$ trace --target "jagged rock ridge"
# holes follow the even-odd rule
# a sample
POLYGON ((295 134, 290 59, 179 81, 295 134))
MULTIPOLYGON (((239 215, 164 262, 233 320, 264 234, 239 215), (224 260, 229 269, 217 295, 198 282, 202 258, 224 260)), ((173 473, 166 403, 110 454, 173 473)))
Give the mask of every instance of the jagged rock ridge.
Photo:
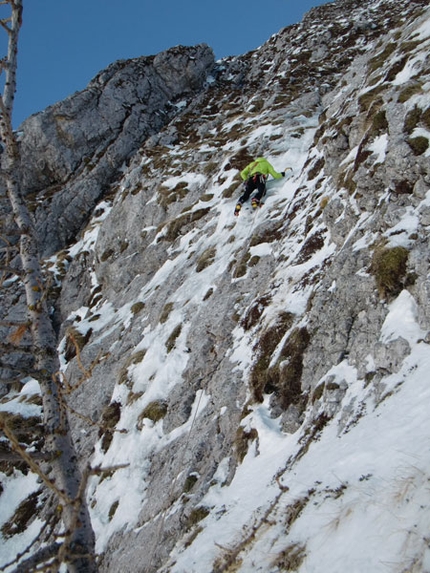
MULTIPOLYGON (((340 524, 366 506, 361 498, 353 506, 350 495, 379 491, 381 475, 364 453, 368 448, 365 420, 384 403, 393 404, 422 363, 414 362, 417 350, 428 358, 429 305, 428 272, 430 98, 428 93, 430 18, 427 2, 340 1, 313 9, 300 24, 284 29, 255 52, 215 63, 208 47, 176 50, 150 59, 115 64, 97 76, 87 90, 24 122, 25 180, 35 195, 36 215, 46 255, 63 249, 50 264, 62 283, 56 305, 65 372, 72 382, 80 377, 79 365, 67 341, 73 331, 82 337, 81 359, 85 365, 99 359, 90 379, 71 396, 72 408, 102 426, 87 424, 75 417, 75 438, 84 461, 93 455, 93 465, 129 464, 106 478, 93 478, 89 491, 102 571, 317 571, 319 562, 334 571, 384 570, 385 564, 359 554, 364 533, 340 563, 330 563, 313 536, 305 544, 299 528, 312 518, 319 524, 328 498, 340 524), (250 157, 266 154, 277 168, 294 167, 288 180, 271 184, 264 209, 254 215, 246 211, 236 220, 231 216, 239 188, 238 172, 250 157), (312 454, 319 446, 340 472, 342 458, 364 457, 355 484, 333 480, 321 461, 312 466, 312 454), (385 334, 391 305, 400 302, 416 328, 413 332, 385 334), (250 468, 266 462, 268 474, 246 481, 245 468, 250 468), (308 481, 299 487, 295 478, 305 475, 308 481), (185 60, 191 76, 181 75, 185 60)), ((429 570, 424 526, 428 513, 423 509, 403 524, 404 530, 419 522, 415 542, 405 533, 398 553, 379 539, 378 551, 402 570, 429 570)), ((332 523, 322 538, 329 547, 336 542, 338 526, 332 523)), ((425 455, 416 472, 428 477, 425 455)), ((394 516, 406 508, 397 500, 394 516)))

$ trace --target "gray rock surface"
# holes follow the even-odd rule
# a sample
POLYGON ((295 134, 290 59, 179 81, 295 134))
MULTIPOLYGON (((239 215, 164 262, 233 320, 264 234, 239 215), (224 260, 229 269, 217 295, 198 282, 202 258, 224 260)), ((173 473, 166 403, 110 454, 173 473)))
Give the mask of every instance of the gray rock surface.
MULTIPOLYGON (((97 462, 112 464, 101 421, 112 404, 120 404, 121 414, 109 430, 111 439, 136 437, 129 473, 139 472, 144 500, 131 530, 117 529, 101 554, 100 571, 168 571, 168 557, 174 545, 194 542, 190 520, 218 476, 220 464, 227 464, 226 486, 233 478, 247 447, 259 447, 255 433, 240 424, 264 396, 271 417, 288 434, 318 430, 320 421, 341 414, 340 432, 351 423, 355 408, 347 400, 348 380, 332 373, 343 363, 358 373, 378 401, 383 398, 385 379, 398 370, 411 351, 407 339, 384 340, 380 335, 390 304, 405 288, 416 303, 419 323, 424 333, 430 331, 429 226, 430 165, 428 152, 416 153, 409 139, 417 128, 429 133, 428 57, 410 39, 428 11, 427 2, 340 0, 311 10, 301 24, 284 29, 256 51, 215 63, 209 47, 175 48, 157 56, 115 63, 98 75, 85 90, 28 119, 22 126, 23 182, 32 201, 45 257, 61 251, 66 260, 59 297, 53 299, 62 345, 73 327, 86 338, 80 353, 83 365, 94 364, 91 376, 70 398, 72 408, 94 422, 93 426, 72 415, 75 437, 84 463, 95 452, 97 462), (265 153, 280 170, 287 155, 296 159, 289 196, 269 191, 267 211, 235 220, 224 215, 232 211, 241 185, 238 173, 249 157, 265 153), (407 251, 407 261, 398 265, 389 284, 380 279, 377 254, 400 245, 407 251), (395 82, 402 61, 415 60, 417 71, 406 83, 395 82), (141 443, 139 437, 156 425, 164 445, 141 443), (302 305, 290 306, 296 292, 303 292, 302 305), (154 421, 146 408, 155 404, 158 418, 154 421), (414 121, 410 114, 416 105, 422 112, 414 121), (404 93, 418 82, 411 97, 404 93)), ((66 364, 68 379, 78 382, 83 370, 73 355, 66 364)), ((101 479, 89 490, 96 507, 101 479)))
POLYGON ((49 255, 69 244, 86 223, 98 202, 113 190, 124 166, 147 138, 161 130, 180 109, 177 105, 181 100, 194 97, 202 88, 214 65, 213 51, 207 46, 202 45, 190 48, 177 47, 152 57, 144 57, 116 62, 97 75, 85 89, 27 119, 20 128, 23 132, 21 147, 23 159, 23 184, 28 193, 35 195, 36 215, 44 255, 49 255))

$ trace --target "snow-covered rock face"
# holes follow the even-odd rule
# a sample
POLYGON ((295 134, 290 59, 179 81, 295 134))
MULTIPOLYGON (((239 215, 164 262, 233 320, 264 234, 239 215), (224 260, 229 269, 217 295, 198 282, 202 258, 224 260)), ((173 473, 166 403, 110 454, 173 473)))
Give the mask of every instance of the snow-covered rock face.
MULTIPOLYGON (((112 469, 105 475, 92 477, 88 493, 102 571, 194 572, 263 571, 343 572, 430 571, 427 495, 429 472, 428 370, 430 359, 429 248, 430 204, 429 142, 430 136, 430 12, 425 1, 341 0, 312 10, 301 24, 285 29, 254 52, 214 64, 206 46, 191 53, 180 50, 139 63, 142 73, 118 85, 119 62, 98 75, 86 91, 28 120, 27 151, 41 124, 47 138, 28 164, 25 180, 37 181, 45 202, 35 211, 46 253, 64 247, 47 264, 62 283, 56 306, 64 373, 77 388, 70 398, 75 438, 83 462, 112 469), (237 219, 232 213, 242 187, 239 172, 252 157, 265 155, 279 172, 291 166, 284 180, 270 180, 264 207, 254 213, 245 206, 237 219), (123 90, 145 100, 116 125, 125 97, 123 90), (80 362, 92 371, 90 379, 79 385, 82 372, 69 339, 78 336, 81 343, 80 362), (69 113, 68 133, 83 140, 78 145, 58 136, 69 113), (50 165, 53 188, 44 188, 42 162, 50 165), (151 87, 148 74, 162 82, 151 87), (94 142, 86 168, 87 147, 94 142), (92 123, 77 121, 85 113, 92 123)), ((38 486, 20 476, 4 481, 0 513, 10 520, 16 505, 38 486)), ((19 538, 7 537, 7 561, 41 526, 36 519, 19 538)))

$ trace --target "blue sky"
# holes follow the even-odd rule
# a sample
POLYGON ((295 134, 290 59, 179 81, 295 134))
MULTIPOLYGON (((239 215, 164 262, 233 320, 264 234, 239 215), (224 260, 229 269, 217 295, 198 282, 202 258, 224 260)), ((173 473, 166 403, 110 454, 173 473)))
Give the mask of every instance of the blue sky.
POLYGON ((14 110, 14 125, 18 126, 21 121, 33 113, 37 112, 79 90, 84 89, 90 80, 101 70, 116 60, 154 54, 178 44, 189 45, 205 42, 213 48, 217 59, 230 55, 240 55, 259 46, 284 27, 300 21, 305 13, 313 6, 324 4, 328 0, 249 0, 245 1, 221 0, 215 2, 201 3, 194 0, 74 0, 24 0, 24 15, 20 38, 18 66, 18 86, 14 110))

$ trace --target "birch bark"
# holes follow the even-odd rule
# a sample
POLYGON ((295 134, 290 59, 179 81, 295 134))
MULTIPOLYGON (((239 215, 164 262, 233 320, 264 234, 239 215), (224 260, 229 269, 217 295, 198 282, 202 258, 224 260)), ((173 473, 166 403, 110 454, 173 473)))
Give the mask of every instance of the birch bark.
MULTIPOLYGON (((11 17, 1 21, 1 25, 8 35, 8 55, 2 62, 2 71, 4 75, 4 89, 0 99, 0 133, 5 149, 1 157, 1 174, 6 184, 7 194, 20 235, 20 257, 34 357, 34 368, 32 374, 39 382, 42 394, 46 452, 49 456, 51 471, 45 475, 45 482, 58 497, 58 506, 61 510, 65 535, 63 544, 54 544, 57 554, 53 559, 58 563, 66 563, 69 573, 90 573, 97 570, 94 559, 94 535, 85 496, 85 482, 79 469, 78 460, 71 436, 67 412, 62 399, 56 336, 45 297, 46 287, 40 263, 37 232, 20 186, 20 159, 19 144, 12 128, 12 113, 16 82, 18 38, 22 20, 23 0, 2 0, 0 5, 10 5, 11 17)), ((42 563, 46 556, 41 552, 39 556, 42 563)), ((37 558, 35 554, 32 558, 33 566, 37 558)))

